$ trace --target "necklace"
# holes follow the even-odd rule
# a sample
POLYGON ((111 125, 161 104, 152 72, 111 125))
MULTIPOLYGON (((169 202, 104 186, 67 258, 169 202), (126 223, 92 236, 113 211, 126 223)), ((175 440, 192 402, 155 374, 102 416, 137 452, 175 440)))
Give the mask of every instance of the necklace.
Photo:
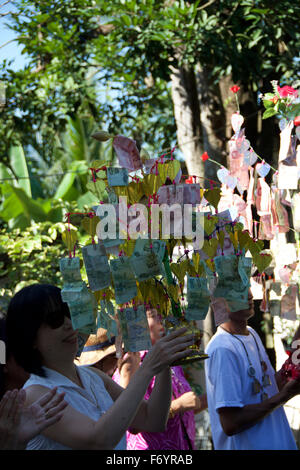
POLYGON ((268 398, 268 394, 265 392, 264 387, 271 385, 271 381, 269 375, 265 373, 267 370, 267 366, 266 362, 262 359, 261 352, 258 345, 257 341, 253 333, 249 330, 248 330, 255 342, 258 353, 261 366, 262 370, 262 382, 260 382, 256 376, 256 371, 251 361, 246 347, 243 341, 237 336, 230 332, 226 330, 221 326, 220 327, 232 336, 241 343, 246 354, 247 359, 249 364, 247 372, 252 379, 253 380, 252 385, 252 393, 257 394, 261 392, 261 399, 262 401, 268 398))

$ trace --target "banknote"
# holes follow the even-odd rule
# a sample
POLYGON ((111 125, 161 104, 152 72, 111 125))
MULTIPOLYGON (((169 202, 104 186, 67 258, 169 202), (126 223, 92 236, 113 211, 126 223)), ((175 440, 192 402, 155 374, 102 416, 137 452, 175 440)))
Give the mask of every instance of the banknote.
POLYGON ((278 299, 274 299, 269 301, 270 312, 272 316, 281 316, 281 301, 278 299))
POLYGON ((141 305, 136 308, 127 308, 119 310, 118 314, 121 321, 122 329, 125 333, 123 338, 124 342, 124 350, 134 352, 145 350, 149 350, 152 346, 150 336, 149 328, 144 306, 141 305))
POLYGON ((239 256, 238 265, 238 271, 243 284, 248 287, 250 286, 250 282, 252 263, 252 258, 247 257, 243 256, 239 256))
POLYGON ((193 184, 184 184, 183 186, 184 190, 183 195, 183 203, 186 204, 191 204, 194 206, 200 204, 200 199, 201 201, 200 194, 200 185, 197 183, 193 184))
POLYGON ((300 193, 295 192, 292 197, 292 212, 293 222, 293 226, 296 231, 300 232, 300 193))
POLYGON ((195 277, 187 276, 187 296, 188 306, 186 310, 185 317, 188 321, 195 320, 204 320, 208 312, 210 301, 210 296, 207 285, 207 278, 195 277))
POLYGON ((298 180, 299 176, 298 175, 297 166, 290 166, 284 165, 281 161, 278 166, 278 189, 297 189, 298 187, 298 180))
POLYGON ((295 321, 297 318, 297 305, 299 301, 299 289, 298 284, 289 284, 291 285, 287 286, 286 290, 281 300, 281 318, 282 318, 295 321))
POLYGON ((161 204, 165 204, 169 205, 178 204, 182 206, 183 206, 184 202, 184 185, 179 184, 179 185, 173 184, 175 185, 165 185, 160 187, 157 192, 158 199, 158 203, 161 204))
POLYGON ((125 352, 130 350, 130 344, 129 337, 128 326, 125 314, 124 313, 124 309, 119 309, 117 312, 118 319, 122 340, 123 348, 125 352))
POLYGON ((260 216, 259 230, 258 237, 261 240, 271 240, 274 238, 273 227, 272 215, 270 214, 265 214, 260 216))
POLYGON ((135 244, 134 253, 138 255, 148 254, 154 252, 157 256, 160 261, 162 261, 164 257, 166 248, 166 244, 164 241, 155 239, 155 240, 144 239, 138 238, 135 244))
POLYGON ((112 167, 108 167, 107 170, 107 177, 108 183, 110 187, 117 186, 128 186, 128 170, 125 168, 112 167))
POLYGON ((166 243, 161 240, 154 240, 144 239, 138 238, 135 244, 134 251, 130 259, 131 261, 132 268, 139 281, 145 280, 157 275, 162 275, 166 277, 165 269, 163 261, 165 255, 166 247, 166 243))
POLYGON ((71 286, 65 287, 61 290, 61 296, 63 301, 67 303, 70 311, 73 329, 79 330, 83 327, 93 324, 95 321, 96 313, 97 307, 96 309, 95 299, 94 295, 88 290, 86 285, 83 281, 82 283, 75 283, 71 286))
POLYGON ((78 348, 76 353, 76 357, 80 357, 81 354, 84 348, 86 342, 89 336, 89 334, 87 334, 79 332, 78 335, 78 348))
POLYGON ((61 295, 63 302, 70 303, 77 300, 79 297, 81 292, 84 292, 86 288, 86 285, 84 281, 79 281, 81 282, 76 282, 65 285, 63 287, 61 290, 61 295))
POLYGON ((113 138, 113 146, 115 151, 117 155, 120 166, 129 170, 129 171, 133 171, 142 168, 142 164, 139 152, 136 145, 135 141, 126 137, 119 135, 113 138))
POLYGON ((118 204, 119 200, 117 195, 113 189, 114 188, 112 188, 108 186, 106 189, 106 191, 108 195, 108 202, 111 204, 118 204))
POLYGON ((226 255, 222 256, 218 256, 214 258, 215 265, 218 276, 218 282, 214 292, 214 298, 225 298, 228 304, 229 308, 232 312, 249 308, 248 297, 249 285, 243 283, 238 270, 239 257, 235 255, 226 255))
POLYGON ((103 243, 97 243, 85 246, 82 249, 83 258, 90 289, 94 292, 104 289, 109 286, 110 286, 111 282, 110 269, 107 256, 104 245, 103 243))
POLYGON ((80 271, 80 260, 77 256, 73 258, 64 258, 60 259, 59 266, 60 264, 60 271, 62 275, 63 279, 63 283, 66 285, 69 284, 73 284, 73 283, 82 281, 82 279, 80 271))
POLYGON ((109 339, 114 336, 118 336, 118 329, 115 317, 115 313, 114 308, 112 302, 104 300, 101 300, 100 303, 101 308, 99 312, 98 311, 97 324, 98 328, 103 328, 107 330, 107 335, 109 339))
POLYGON ((122 256, 117 259, 112 259, 110 262, 111 271, 113 279, 115 292, 115 298, 117 304, 123 304, 128 302, 137 295, 137 287, 135 278, 131 266, 129 258, 125 256, 122 256))
POLYGON ((136 253, 130 257, 130 261, 132 269, 137 279, 141 282, 156 276, 158 275, 162 275, 161 264, 158 259, 155 253, 151 253, 145 254, 140 255, 136 253))
POLYGON ((93 321, 93 323, 84 326, 79 329, 79 332, 82 333, 89 335, 92 334, 96 334, 97 332, 97 326, 96 321, 93 321))

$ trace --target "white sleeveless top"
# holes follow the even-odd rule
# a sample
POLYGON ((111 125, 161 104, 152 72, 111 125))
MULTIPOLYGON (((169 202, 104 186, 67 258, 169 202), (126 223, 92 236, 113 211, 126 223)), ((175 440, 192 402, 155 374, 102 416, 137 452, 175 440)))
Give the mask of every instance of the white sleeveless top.
MULTIPOLYGON (((79 386, 61 374, 51 369, 44 367, 43 368, 47 376, 43 378, 33 373, 23 387, 24 389, 33 385, 40 385, 49 388, 57 387, 58 393, 66 392, 64 400, 81 413, 96 421, 112 406, 113 401, 106 389, 103 381, 101 377, 87 366, 76 366, 79 375, 84 388, 79 386)), ((73 450, 41 434, 30 440, 26 448, 28 450, 73 450)), ((117 450, 126 450, 126 432, 115 448, 117 450)))

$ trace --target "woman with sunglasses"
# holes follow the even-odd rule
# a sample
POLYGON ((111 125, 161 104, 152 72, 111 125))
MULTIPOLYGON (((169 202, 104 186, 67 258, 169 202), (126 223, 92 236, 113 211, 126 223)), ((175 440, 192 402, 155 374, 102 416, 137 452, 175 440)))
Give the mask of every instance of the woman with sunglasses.
POLYGON ((175 331, 157 341, 149 353, 125 390, 100 370, 90 367, 78 367, 73 363, 77 350, 77 332, 73 330, 67 303, 62 302, 60 289, 54 286, 36 284, 24 288, 16 294, 10 303, 7 316, 7 329, 8 347, 13 353, 18 363, 31 374, 24 386, 26 390, 26 404, 30 405, 56 385, 59 392, 65 392, 65 400, 68 404, 60 421, 44 430, 41 434, 28 443, 27 448, 48 450, 61 449, 126 449, 125 431, 131 426, 140 431, 159 432, 165 429, 169 411, 171 396, 171 378, 169 365, 177 360, 188 356, 190 352, 187 348, 193 343, 193 335, 184 335, 185 329, 175 331), (142 399, 153 376, 157 377, 150 399, 146 402, 142 399))

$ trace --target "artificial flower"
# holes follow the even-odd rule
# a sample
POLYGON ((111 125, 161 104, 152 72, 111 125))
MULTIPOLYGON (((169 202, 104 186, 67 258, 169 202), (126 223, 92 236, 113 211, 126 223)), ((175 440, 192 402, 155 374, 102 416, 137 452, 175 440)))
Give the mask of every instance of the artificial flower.
POLYGON ((190 176, 189 178, 185 180, 185 184, 193 184, 193 176, 190 176))
POLYGON ((231 91, 234 93, 237 93, 240 89, 240 87, 236 85, 235 85, 231 87, 230 90, 231 91))
POLYGON ((285 381, 296 380, 300 381, 300 371, 299 364, 294 364, 292 359, 292 355, 290 354, 289 353, 289 357, 283 365, 281 369, 281 374, 284 380, 285 381))
POLYGON ((296 116, 298 117, 295 117, 294 122, 294 124, 296 127, 300 125, 300 116, 296 116))
POLYGON ((281 88, 278 85, 277 90, 281 98, 285 98, 289 96, 296 98, 298 97, 298 91, 291 87, 287 85, 286 85, 281 88))

